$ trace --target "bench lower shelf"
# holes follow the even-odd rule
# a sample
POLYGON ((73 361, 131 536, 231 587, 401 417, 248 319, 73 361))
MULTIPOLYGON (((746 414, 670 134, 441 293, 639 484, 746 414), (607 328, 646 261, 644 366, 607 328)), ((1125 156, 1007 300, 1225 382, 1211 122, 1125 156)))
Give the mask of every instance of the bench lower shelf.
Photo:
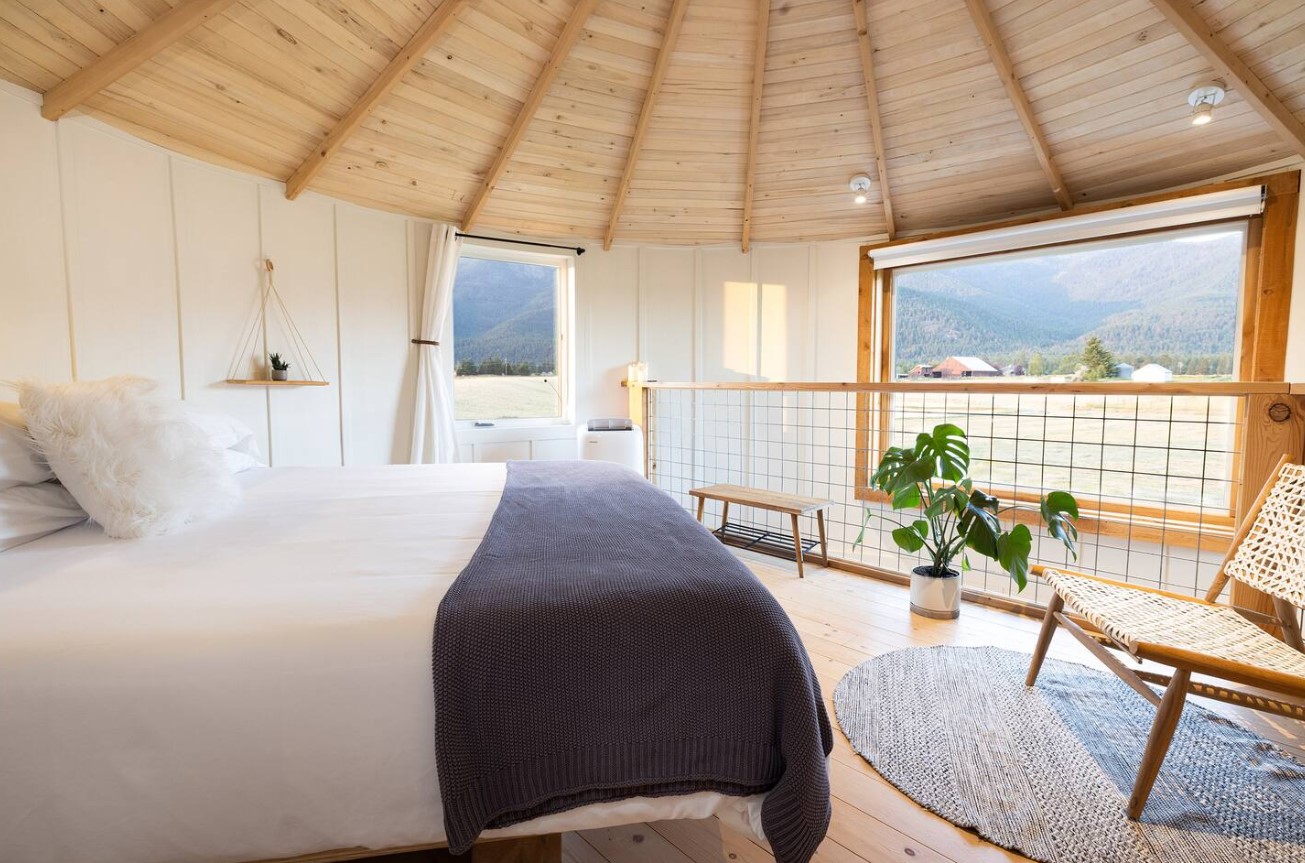
MULTIPOLYGON (((734 547, 743 548, 790 560, 796 560, 793 535, 786 531, 773 531, 732 523, 728 523, 712 531, 724 544, 734 547)), ((810 552, 820 544, 818 539, 802 540, 804 554, 810 552)))

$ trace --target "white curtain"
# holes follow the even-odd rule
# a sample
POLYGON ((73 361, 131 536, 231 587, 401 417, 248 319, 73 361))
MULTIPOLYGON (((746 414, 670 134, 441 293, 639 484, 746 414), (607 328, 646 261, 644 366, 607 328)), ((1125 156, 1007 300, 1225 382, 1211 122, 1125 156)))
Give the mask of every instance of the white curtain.
MULTIPOLYGON (((458 452, 450 365, 444 362, 445 351, 452 351, 452 345, 417 345, 419 356, 410 463, 416 464, 457 462, 458 452)), ((419 338, 428 341, 440 341, 451 310, 454 284, 461 242, 453 225, 435 224, 432 229, 427 260, 419 338)))

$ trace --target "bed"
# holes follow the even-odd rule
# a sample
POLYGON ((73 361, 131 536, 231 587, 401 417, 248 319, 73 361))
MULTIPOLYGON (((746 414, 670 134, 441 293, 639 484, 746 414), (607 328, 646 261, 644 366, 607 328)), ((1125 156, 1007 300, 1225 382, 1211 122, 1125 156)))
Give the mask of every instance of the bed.
MULTIPOLYGON (((421 467, 261 469, 240 474, 244 495, 237 510, 171 535, 131 542, 107 540, 95 525, 75 526, 0 554, 0 856, 9 863, 88 861, 131 863, 261 861, 344 848, 384 849, 439 844, 445 840, 432 737, 431 632, 437 606, 482 541, 504 489, 504 465, 454 465, 421 467)), ((762 797, 703 792, 590 804, 483 834, 482 838, 544 834, 660 819, 718 816, 759 836, 762 797)))

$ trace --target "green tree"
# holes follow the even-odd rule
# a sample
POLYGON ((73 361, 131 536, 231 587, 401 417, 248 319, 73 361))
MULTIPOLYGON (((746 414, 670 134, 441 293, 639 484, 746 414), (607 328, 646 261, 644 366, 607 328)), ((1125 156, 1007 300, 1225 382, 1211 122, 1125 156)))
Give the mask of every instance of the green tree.
POLYGON ((1095 381, 1117 376, 1117 361, 1113 354, 1104 346, 1100 338, 1093 336, 1087 339, 1082 356, 1082 364, 1085 368, 1084 379, 1090 381, 1095 381))
POLYGON ((1047 374, 1048 365, 1047 360, 1041 352, 1033 354, 1029 360, 1027 368, 1027 373, 1031 376, 1041 376, 1047 374))

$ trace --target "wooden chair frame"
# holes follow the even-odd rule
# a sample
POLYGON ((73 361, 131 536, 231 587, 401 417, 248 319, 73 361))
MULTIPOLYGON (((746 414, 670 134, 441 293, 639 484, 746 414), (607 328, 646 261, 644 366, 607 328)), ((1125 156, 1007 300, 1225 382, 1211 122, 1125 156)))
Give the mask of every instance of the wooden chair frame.
MULTIPOLYGON (((1057 627, 1064 627, 1112 672, 1157 708, 1127 809, 1129 818, 1136 820, 1141 816, 1173 737, 1188 693, 1243 707, 1305 721, 1305 678, 1299 677, 1160 644, 1137 642, 1130 648, 1081 617, 1066 612, 1063 598, 1056 592, 1049 602, 1026 679, 1026 686, 1034 685, 1057 627), (1172 675, 1127 667, 1112 651, 1123 652, 1138 661, 1150 661, 1174 668, 1172 675), (1193 680, 1193 674, 1207 675, 1217 681, 1193 680), (1163 695, 1158 695, 1148 684, 1163 686, 1163 695)), ((1035 575, 1049 569, 1123 588, 1150 593, 1193 604, 1215 605, 1231 578, 1225 570, 1249 532, 1288 458, 1283 457, 1243 520, 1213 582, 1203 599, 1052 567, 1034 566, 1035 575)), ((1274 598, 1276 617, 1234 606, 1234 610, 1258 626, 1280 629, 1284 641, 1298 651, 1305 651, 1296 607, 1287 601, 1274 598)))

